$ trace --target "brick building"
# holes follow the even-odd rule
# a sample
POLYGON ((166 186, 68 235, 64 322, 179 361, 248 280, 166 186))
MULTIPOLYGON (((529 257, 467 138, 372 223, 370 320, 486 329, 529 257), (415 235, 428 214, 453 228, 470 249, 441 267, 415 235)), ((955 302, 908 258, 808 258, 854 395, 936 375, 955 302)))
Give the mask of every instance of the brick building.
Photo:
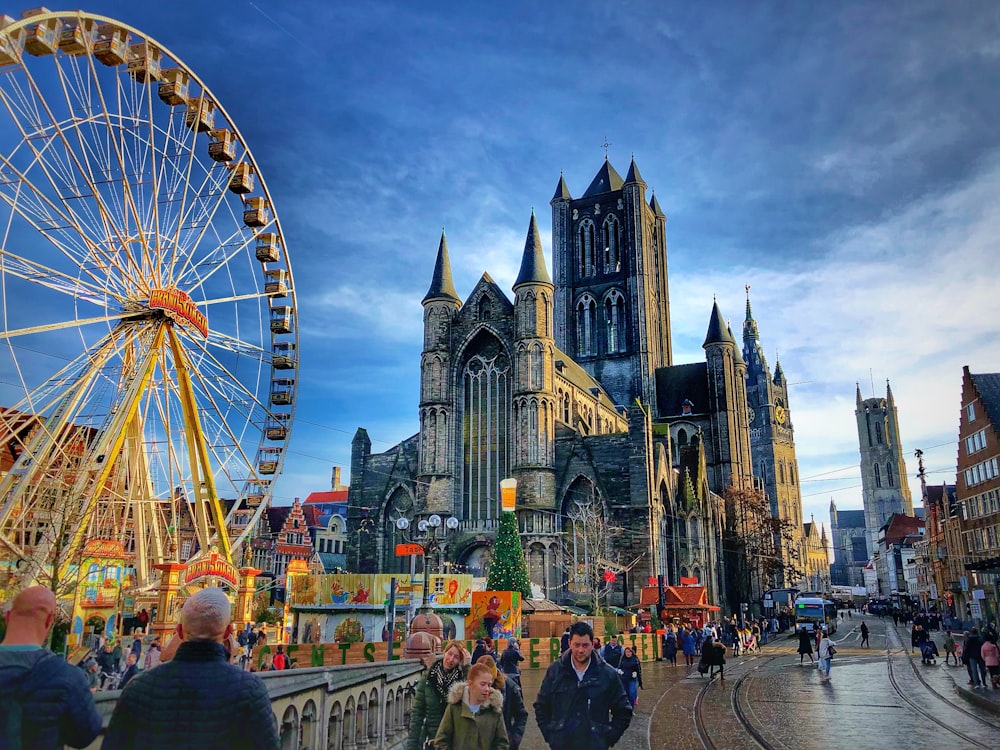
POLYGON ((1000 612, 998 608, 1000 577, 1000 430, 1000 373, 972 374, 965 365, 963 375, 956 490, 960 516, 964 586, 961 578, 950 583, 957 598, 956 607, 958 616, 963 619, 995 620, 1000 612), (977 603, 980 616, 976 618, 977 603))

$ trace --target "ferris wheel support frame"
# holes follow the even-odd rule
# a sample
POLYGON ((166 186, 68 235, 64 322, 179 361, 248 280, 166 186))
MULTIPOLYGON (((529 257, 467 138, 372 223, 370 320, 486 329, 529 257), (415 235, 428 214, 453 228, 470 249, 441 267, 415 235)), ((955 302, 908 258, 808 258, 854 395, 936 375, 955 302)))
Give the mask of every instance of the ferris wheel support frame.
POLYGON ((221 510, 209 458, 209 452, 204 440, 195 396, 185 355, 172 325, 167 325, 167 337, 174 356, 180 398, 185 425, 184 431, 188 447, 188 457, 194 494, 196 531, 202 551, 208 550, 212 539, 206 516, 206 503, 216 528, 223 531, 214 535, 227 562, 233 563, 230 542, 226 532, 225 517, 221 510))

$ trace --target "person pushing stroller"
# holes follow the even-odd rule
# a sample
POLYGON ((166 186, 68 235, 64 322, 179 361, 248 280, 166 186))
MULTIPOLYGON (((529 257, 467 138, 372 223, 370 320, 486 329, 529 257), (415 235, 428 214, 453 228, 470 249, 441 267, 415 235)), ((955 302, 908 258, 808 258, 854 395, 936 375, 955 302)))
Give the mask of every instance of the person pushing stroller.
POLYGON ((922 664, 935 664, 939 654, 936 644, 932 639, 928 638, 920 644, 920 648, 922 659, 922 664))

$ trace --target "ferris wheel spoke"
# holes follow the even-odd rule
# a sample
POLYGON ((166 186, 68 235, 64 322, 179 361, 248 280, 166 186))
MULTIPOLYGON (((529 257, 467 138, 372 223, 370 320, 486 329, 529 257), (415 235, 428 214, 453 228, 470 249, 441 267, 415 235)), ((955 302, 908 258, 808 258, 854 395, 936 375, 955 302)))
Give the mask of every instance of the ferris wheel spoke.
MULTIPOLYGON (((81 161, 68 136, 46 101, 35 79, 25 65, 20 68, 26 78, 33 100, 39 106, 27 110, 34 114, 29 119, 29 125, 35 126, 33 131, 17 118, 6 91, 0 87, 0 92, 25 141, 38 160, 40 169, 49 181, 54 192, 73 219, 66 228, 74 228, 83 239, 88 250, 92 251, 97 239, 111 239, 113 234, 119 244, 124 245, 124 239, 111 217, 116 213, 108 208, 92 174, 81 161), (102 230, 98 236, 90 236, 80 228, 87 225, 85 218, 69 205, 69 200, 88 198, 93 198, 101 220, 102 230), (54 169, 63 172, 62 182, 58 181, 53 174, 54 169), (39 149, 35 144, 35 140, 43 140, 45 145, 39 149), (55 148, 56 142, 62 146, 62 153, 55 148), (82 185, 77 183, 77 179, 83 180, 82 185)), ((61 65, 57 62, 56 66, 70 110, 73 106, 65 87, 65 81, 61 65)), ((85 155, 87 150, 79 128, 74 128, 81 150, 85 155)))
POLYGON ((147 311, 143 310, 126 312, 105 316, 100 316, 87 319, 78 319, 6 331, 0 331, 0 340, 41 333, 45 333, 60 330, 80 328, 80 326, 124 320, 130 318, 148 315, 147 311))
POLYGON ((23 257, 0 247, 0 274, 8 274, 30 282, 106 308, 108 304, 106 291, 76 278, 23 257))

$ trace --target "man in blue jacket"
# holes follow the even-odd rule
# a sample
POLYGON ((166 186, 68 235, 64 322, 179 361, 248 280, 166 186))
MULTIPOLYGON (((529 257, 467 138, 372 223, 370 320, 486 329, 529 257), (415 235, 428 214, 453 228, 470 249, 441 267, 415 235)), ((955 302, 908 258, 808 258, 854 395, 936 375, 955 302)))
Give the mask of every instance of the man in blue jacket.
POLYGON ((88 745, 101 733, 102 721, 96 709, 87 678, 82 670, 69 664, 61 657, 42 647, 53 625, 57 609, 56 599, 51 591, 41 586, 34 586, 24 590, 16 597, 6 615, 7 629, 5 639, 0 645, 0 750, 54 750, 65 745, 80 749, 88 745))
POLYGON ((552 750, 605 750, 616 744, 631 723, 633 711, 616 670, 603 661, 593 650, 594 633, 587 622, 577 622, 570 628, 569 651, 548 667, 534 705, 536 720, 546 742, 552 750))
POLYGON ((181 641, 173 658, 131 680, 118 699, 101 750, 223 750, 277 750, 279 746, 277 726, 267 689, 260 677, 229 663, 223 644, 232 632, 230 601, 220 588, 205 588, 184 602, 177 633, 181 641))

